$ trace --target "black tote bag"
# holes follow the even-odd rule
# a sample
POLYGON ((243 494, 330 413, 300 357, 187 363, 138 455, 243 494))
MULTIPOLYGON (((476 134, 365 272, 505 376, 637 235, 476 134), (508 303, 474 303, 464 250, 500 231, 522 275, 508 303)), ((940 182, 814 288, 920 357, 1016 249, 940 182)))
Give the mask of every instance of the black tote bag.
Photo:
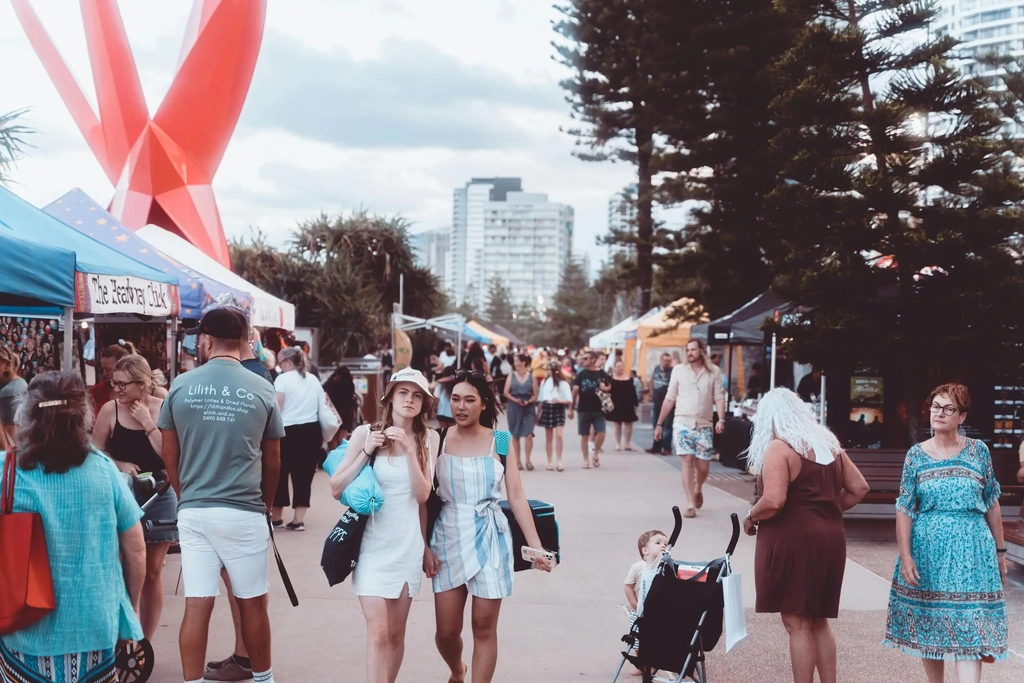
MULTIPOLYGON (((321 561, 321 566, 328 580, 330 587, 342 582, 353 572, 357 564, 360 552, 361 542, 370 515, 362 515, 349 508, 339 520, 325 541, 321 561)), ((370 466, 373 467, 376 455, 370 457, 370 466)))

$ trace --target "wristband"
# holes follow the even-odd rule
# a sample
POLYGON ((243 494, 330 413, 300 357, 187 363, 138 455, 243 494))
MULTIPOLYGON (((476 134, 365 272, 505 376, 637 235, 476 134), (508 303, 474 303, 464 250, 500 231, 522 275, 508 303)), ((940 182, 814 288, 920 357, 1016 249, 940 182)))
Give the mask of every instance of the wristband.
POLYGON ((365 447, 364 449, 363 447, 362 452, 367 458, 372 457, 370 453, 366 452, 365 447))
POLYGON ((660 423, 656 425, 656 427, 661 428, 663 428, 663 424, 660 423))
POLYGON ((156 431, 157 431, 158 427, 154 427, 154 428, 145 432, 145 436, 147 437, 152 433, 156 431))
POLYGON ((1004 548, 997 548, 996 552, 999 554, 1006 553, 1008 549, 1004 548))

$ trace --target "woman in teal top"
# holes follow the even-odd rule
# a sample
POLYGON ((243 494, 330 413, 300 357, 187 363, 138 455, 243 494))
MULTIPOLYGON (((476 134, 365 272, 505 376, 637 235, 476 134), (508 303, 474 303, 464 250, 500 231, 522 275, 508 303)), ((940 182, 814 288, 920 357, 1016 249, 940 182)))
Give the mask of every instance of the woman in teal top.
MULTIPOLYGON (((139 640, 143 635, 136 612, 145 575, 145 545, 140 520, 143 514, 132 495, 123 476, 109 459, 92 447, 88 436, 93 416, 84 384, 78 375, 70 373, 46 373, 33 379, 17 419, 19 443, 13 512, 38 512, 42 518, 57 608, 35 624, 0 639, 0 680, 43 680, 56 682, 105 683, 115 681, 114 650, 119 640, 139 640)), ((14 450, 0 457, 14 457, 14 450)))

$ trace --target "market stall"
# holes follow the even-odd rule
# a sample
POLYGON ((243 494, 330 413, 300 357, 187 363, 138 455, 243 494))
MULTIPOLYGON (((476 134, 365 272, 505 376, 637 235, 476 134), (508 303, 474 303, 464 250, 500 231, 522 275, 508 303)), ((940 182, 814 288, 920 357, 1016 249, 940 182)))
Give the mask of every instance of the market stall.
POLYGON ((491 330, 476 321, 469 321, 467 324, 471 329, 480 334, 487 337, 487 341, 482 343, 493 344, 503 344, 508 347, 510 341, 507 337, 491 330))
POLYGON ((290 331, 295 330, 295 309, 294 305, 268 293, 248 282, 225 267, 179 236, 155 225, 148 225, 139 229, 136 234, 163 254, 177 262, 182 263, 205 278, 221 283, 229 287, 249 294, 251 299, 250 320, 252 325, 263 328, 280 328, 290 331))
POLYGON ((632 354, 639 353, 637 371, 640 377, 648 377, 648 368, 653 369, 662 353, 666 351, 677 354, 682 360, 685 347, 690 338, 690 331, 694 323, 681 321, 678 316, 693 307, 695 302, 691 299, 684 297, 674 302, 660 311, 650 314, 637 325, 635 339, 631 339, 632 344, 627 344, 625 350, 626 367, 632 367, 632 354))
POLYGON ((591 337, 589 341, 589 347, 596 349, 611 349, 624 348, 626 340, 626 332, 630 329, 635 329, 633 316, 630 316, 608 329, 601 332, 591 337))
MULTIPOLYGON (((177 316, 179 312, 179 291, 177 278, 149 267, 68 226, 13 194, 0 186, 0 224, 8 230, 7 235, 41 246, 69 251, 75 255, 75 309, 55 307, 11 309, 9 313, 22 316, 52 318, 64 317, 63 368, 70 368, 71 351, 72 313, 83 315, 118 314, 163 317, 177 316)), ((37 344, 56 344, 54 320, 46 323, 29 323, 27 328, 37 344)), ((45 269, 50 266, 43 259, 24 263, 34 269, 45 269)))

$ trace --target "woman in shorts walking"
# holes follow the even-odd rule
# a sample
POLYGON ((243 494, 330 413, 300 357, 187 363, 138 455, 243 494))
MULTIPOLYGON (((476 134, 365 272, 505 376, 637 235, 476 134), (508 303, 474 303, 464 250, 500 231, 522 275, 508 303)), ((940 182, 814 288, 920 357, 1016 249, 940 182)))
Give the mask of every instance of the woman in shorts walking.
POLYGON ((548 470, 564 471, 563 457, 563 433, 567 410, 571 409, 572 399, 571 386, 562 375, 562 370, 557 360, 548 363, 548 376, 541 385, 538 397, 541 407, 540 426, 545 429, 545 445, 548 470), (557 465, 553 465, 553 444, 557 459, 557 465))

